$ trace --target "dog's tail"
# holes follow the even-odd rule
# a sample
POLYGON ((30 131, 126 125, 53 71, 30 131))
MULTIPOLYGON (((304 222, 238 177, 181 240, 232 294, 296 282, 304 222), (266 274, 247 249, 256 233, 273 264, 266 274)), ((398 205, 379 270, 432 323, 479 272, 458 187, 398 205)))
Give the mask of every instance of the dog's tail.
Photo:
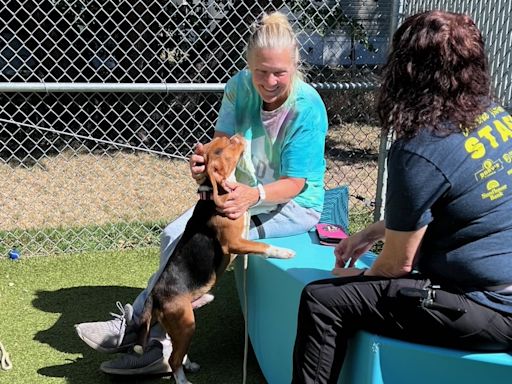
POLYGON ((139 323, 139 327, 137 337, 137 343, 134 347, 134 351, 139 354, 142 354, 145 348, 149 334, 150 328, 151 328, 153 307, 153 296, 150 294, 146 299, 139 323))

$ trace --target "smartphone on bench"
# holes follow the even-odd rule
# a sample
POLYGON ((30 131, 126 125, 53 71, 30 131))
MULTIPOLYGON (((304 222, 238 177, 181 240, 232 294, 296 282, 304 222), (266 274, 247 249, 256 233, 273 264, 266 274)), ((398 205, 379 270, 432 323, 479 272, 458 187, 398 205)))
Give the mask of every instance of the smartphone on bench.
POLYGON ((333 224, 325 223, 316 224, 316 230, 319 240, 320 244, 329 245, 334 246, 339 243, 339 241, 348 237, 345 231, 341 226, 333 224))

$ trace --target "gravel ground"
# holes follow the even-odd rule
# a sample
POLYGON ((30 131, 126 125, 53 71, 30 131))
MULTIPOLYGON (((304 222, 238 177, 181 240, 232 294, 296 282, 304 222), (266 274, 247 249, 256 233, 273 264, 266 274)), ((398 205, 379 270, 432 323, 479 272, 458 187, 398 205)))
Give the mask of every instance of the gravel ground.
POLYGON ((118 153, 100 156, 91 154, 78 155, 65 153, 53 158, 48 158, 32 168, 12 168, 5 164, 0 164, 0 178, 5 182, 3 192, 0 192, 0 230, 67 227, 80 227, 93 224, 98 225, 117 222, 171 220, 188 207, 192 206, 196 198, 196 185, 190 177, 187 163, 179 160, 163 160, 148 154, 128 154, 118 153))
MULTIPOLYGON (((0 193, 0 230, 79 227, 109 223, 139 221, 169 221, 194 204, 196 198, 196 186, 189 174, 188 164, 184 161, 163 159, 153 155, 142 153, 78 154, 65 152, 56 157, 45 159, 32 168, 12 167, 4 163, 0 164, 0 175, 4 187, 0 193)), ((379 131, 374 127, 341 125, 329 131, 326 147, 328 172, 325 180, 328 187, 349 183, 351 194, 374 200, 377 175, 377 157, 379 141, 379 131)), ((353 203, 359 203, 352 198, 353 203)))
POLYGON ((352 197, 357 195, 365 199, 369 202, 375 199, 376 193, 378 166, 378 155, 380 136, 380 130, 373 126, 365 125, 343 124, 335 128, 330 129, 327 136, 326 147, 327 173, 326 171, 326 188, 332 188, 341 185, 348 184, 351 196, 351 205, 356 206, 362 202, 352 197))

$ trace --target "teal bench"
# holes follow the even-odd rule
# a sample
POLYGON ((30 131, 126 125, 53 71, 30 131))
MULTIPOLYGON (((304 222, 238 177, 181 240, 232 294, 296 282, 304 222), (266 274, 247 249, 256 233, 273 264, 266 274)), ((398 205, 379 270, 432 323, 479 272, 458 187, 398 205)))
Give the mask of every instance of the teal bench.
MULTIPOLYGON (((266 259, 256 256, 249 257, 247 267, 244 271, 243 258, 238 258, 235 264, 235 275, 241 304, 247 303, 248 331, 252 346, 264 376, 269 384, 285 384, 290 382, 292 369, 292 354, 296 331, 298 305, 302 288, 311 281, 332 277, 331 270, 334 264, 333 248, 319 244, 315 233, 311 232, 299 235, 265 240, 265 242, 278 246, 295 249, 297 255, 291 260, 266 259)), ((466 384, 499 383, 512 383, 512 355, 508 353, 473 353, 410 343, 360 331, 351 341, 339 382, 345 384, 433 384, 462 383, 466 384)), ((328 192, 324 219, 347 227, 348 219, 347 209, 348 193, 345 187, 328 192)), ((358 260, 357 267, 368 267, 374 262, 375 254, 368 252, 358 260)))

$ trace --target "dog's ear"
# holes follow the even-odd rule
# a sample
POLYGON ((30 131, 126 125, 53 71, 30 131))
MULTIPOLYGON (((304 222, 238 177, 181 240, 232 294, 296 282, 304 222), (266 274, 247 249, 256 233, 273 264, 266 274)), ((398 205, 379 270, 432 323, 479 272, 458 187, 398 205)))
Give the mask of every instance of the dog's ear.
POLYGON ((211 159, 213 160, 206 164, 206 173, 207 173, 213 188, 213 193, 212 197, 216 205, 219 206, 227 199, 228 195, 226 194, 224 198, 219 197, 219 184, 222 180, 221 181, 222 176, 219 172, 218 165, 218 159, 211 159))
POLYGON ((225 176, 225 166, 223 161, 219 158, 214 157, 210 157, 210 161, 208 162, 205 161, 206 166, 206 170, 209 176, 212 183, 217 182, 215 183, 220 183, 224 180, 225 176))

